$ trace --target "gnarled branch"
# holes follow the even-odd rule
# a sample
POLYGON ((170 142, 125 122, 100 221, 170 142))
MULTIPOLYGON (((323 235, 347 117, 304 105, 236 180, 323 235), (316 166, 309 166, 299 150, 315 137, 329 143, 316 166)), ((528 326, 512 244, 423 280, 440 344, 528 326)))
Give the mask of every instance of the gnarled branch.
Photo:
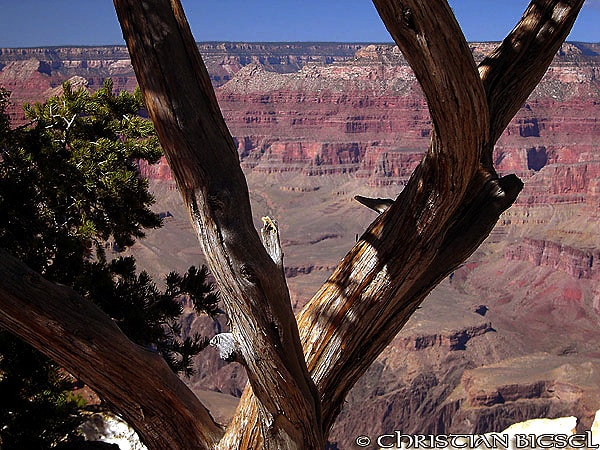
POLYGON ((275 447, 319 448, 323 445, 320 422, 320 406, 316 389, 308 373, 283 272, 266 251, 253 225, 247 185, 240 166, 236 148, 220 112, 208 75, 178 0, 113 0, 131 56, 133 66, 162 146, 197 233, 209 266, 218 283, 227 312, 232 322, 232 332, 239 345, 253 390, 260 403, 261 430, 269 435, 268 445, 275 447))
MULTIPOLYGON (((485 90, 490 112, 490 141, 495 143, 506 127, 540 81, 560 47, 568 35, 585 0, 533 0, 516 26, 497 48, 479 64, 479 70, 485 90)), ((491 165, 491 147, 487 163, 491 165)))
POLYGON ((134 344, 123 334, 109 317, 93 304, 77 295, 73 290, 49 282, 0 248, 0 326, 14 333, 82 380, 103 397, 138 433, 149 449, 154 449, 213 448, 224 433, 197 398, 173 372, 159 355, 134 344))

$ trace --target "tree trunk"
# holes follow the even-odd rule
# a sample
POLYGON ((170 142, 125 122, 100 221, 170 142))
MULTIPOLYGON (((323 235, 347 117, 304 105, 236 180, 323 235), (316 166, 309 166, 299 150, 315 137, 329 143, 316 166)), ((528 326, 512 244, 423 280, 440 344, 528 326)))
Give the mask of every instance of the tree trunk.
MULTIPOLYGON (((28 281, 19 275, 3 277, 21 266, 0 264, 0 323, 73 371, 110 401, 141 434, 149 448, 209 448, 230 449, 321 449, 348 391, 393 338, 433 287, 472 253, 491 231, 501 213, 513 203, 523 184, 513 175, 499 178, 492 165, 492 153, 496 140, 543 75, 582 7, 583 0, 533 0, 519 24, 491 55, 477 67, 446 0, 373 0, 385 24, 410 63, 427 97, 433 124, 432 142, 423 160, 393 205, 373 222, 295 321, 275 237, 266 235, 267 251, 253 226, 247 187, 233 140, 222 117, 209 78, 178 0, 114 0, 131 58, 151 116, 210 267, 217 281, 232 323, 232 333, 250 381, 233 420, 223 436, 204 408, 166 374, 156 357, 130 345, 95 312, 90 326, 78 326, 85 318, 62 313, 57 304, 61 296, 74 303, 74 296, 62 288, 29 289, 19 296, 19 289, 28 281), (134 384, 131 375, 148 366, 154 371, 134 384), (146 393, 134 393, 140 382, 151 383, 146 393), (52 298, 50 310, 39 305, 47 296, 52 298)), ((79 299, 68 308, 72 314, 89 309, 79 299)))
POLYGON ((240 166, 236 147, 221 114, 210 80, 178 0, 114 0, 115 5, 136 74, 162 146, 205 253, 208 265, 218 283, 220 292, 232 324, 231 332, 238 342, 251 385, 257 398, 258 415, 265 448, 322 448, 324 443, 321 431, 320 404, 317 391, 308 373, 284 274, 265 249, 254 227, 246 181, 240 166))

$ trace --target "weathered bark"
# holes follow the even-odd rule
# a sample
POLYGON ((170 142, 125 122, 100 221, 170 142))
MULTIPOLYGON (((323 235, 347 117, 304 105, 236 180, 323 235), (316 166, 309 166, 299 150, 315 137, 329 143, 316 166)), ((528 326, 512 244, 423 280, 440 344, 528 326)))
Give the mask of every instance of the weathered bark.
POLYGON ((241 169, 236 148, 221 114, 206 70, 178 0, 114 0, 115 5, 139 84, 164 151, 197 233, 211 271, 217 280, 227 312, 231 320, 233 336, 238 342, 251 385, 258 399, 259 417, 265 448, 299 448, 306 449, 323 447, 318 394, 308 373, 283 272, 266 251, 253 224, 246 181, 241 169))
MULTIPOLYGON (((562 44, 567 37, 583 5, 584 0, 533 0, 516 26, 497 48, 479 64, 479 71, 485 89, 490 112, 491 121, 490 128, 491 132, 490 139, 495 142, 539 82, 562 44)), ((491 166, 491 153, 490 161, 485 161, 491 166)))
MULTIPOLYGON (((295 321, 283 273, 278 237, 270 230, 263 236, 268 253, 253 226, 247 188, 232 139, 223 120, 207 74, 178 0, 113 0, 150 113, 210 267, 217 280, 232 322, 234 342, 246 367, 251 385, 245 392, 233 421, 218 444, 219 430, 199 404, 192 402, 189 410, 198 409, 196 417, 182 416, 183 437, 190 435, 206 447, 225 449, 321 449, 348 391, 400 329, 431 289, 480 245, 501 215, 514 201, 523 184, 514 176, 498 177, 492 165, 492 151, 497 138, 540 79, 572 25, 584 0, 533 0, 521 22, 491 56, 476 67, 463 36, 445 0, 373 0, 385 24, 410 63, 428 99, 433 125, 432 141, 427 154, 396 201, 374 221, 295 321)), ((30 306, 34 309, 42 293, 30 291, 32 298, 17 297, 18 278, 0 292, 0 322, 76 373, 99 376, 79 354, 92 355, 100 368, 129 381, 132 362, 116 359, 111 342, 105 342, 86 325, 89 335, 51 311, 35 311, 36 325, 27 327, 30 306), (52 341, 41 325, 64 326, 59 341, 52 341), (68 332, 77 337, 66 354, 49 347, 63 344, 68 332)), ((170 443, 162 448, 190 448, 190 441, 174 437, 160 400, 154 399, 165 375, 157 372, 152 391, 131 409, 130 385, 110 400, 124 414, 134 415, 138 404, 147 416, 128 418, 152 446, 151 432, 170 443)), ((187 412, 189 391, 177 390, 164 401, 187 412)), ((93 386, 105 396, 115 391, 106 380, 93 386)), ((155 367, 138 355, 134 361, 155 367)))
POLYGON ((111 319, 93 304, 79 296, 69 288, 52 284, 0 249, 0 326, 14 333, 82 380, 101 395, 139 434, 149 449, 161 450, 170 449, 212 449, 224 433, 197 398, 171 370, 161 356, 134 344, 122 333, 111 319))

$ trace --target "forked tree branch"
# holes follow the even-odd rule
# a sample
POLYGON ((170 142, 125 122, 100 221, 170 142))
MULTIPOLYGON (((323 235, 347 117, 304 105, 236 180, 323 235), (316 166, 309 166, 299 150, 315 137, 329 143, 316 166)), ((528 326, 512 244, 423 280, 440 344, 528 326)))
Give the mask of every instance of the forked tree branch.
POLYGON ((106 380, 93 385, 127 417, 142 433, 148 444, 153 432, 166 443, 163 448, 190 448, 190 442, 220 449, 321 449, 348 391, 393 338, 432 288, 475 250, 492 229, 502 211, 513 203, 523 184, 513 175, 498 179, 490 160, 495 141, 544 73, 582 5, 583 0, 533 0, 521 23, 490 58, 481 63, 479 79, 466 43, 445 0, 374 0, 385 24, 415 70, 429 103, 434 129, 427 154, 396 201, 375 220, 298 317, 299 333, 282 272, 275 235, 267 239, 275 260, 266 251, 253 225, 246 182, 240 167, 236 149, 219 110, 211 84, 178 0, 114 0, 131 58, 151 116, 209 264, 219 284, 252 388, 245 391, 231 426, 217 445, 221 433, 201 404, 189 400, 189 392, 175 385, 158 394, 166 378, 158 364, 131 349, 126 360, 118 359, 118 346, 126 345, 102 319, 88 313, 79 300, 63 290, 23 278, 22 266, 0 254, 1 272, 17 271, 0 285, 0 324, 20 335, 78 375, 99 369, 91 378, 116 377, 123 372, 128 380, 131 370, 150 370, 157 380, 145 397, 130 398, 137 386, 124 385, 122 392, 109 387, 106 380), (67 327, 41 304, 48 294, 68 297, 70 309, 84 311, 86 316, 67 327), (164 424, 164 403, 184 407, 175 424, 164 424), (53 347, 63 345, 51 337, 57 330, 64 335, 85 336, 69 344, 64 354, 53 347), (88 324, 105 328, 109 343, 94 333, 87 335, 88 324), (24 317, 23 305, 32 306, 33 318, 24 317), (180 426, 185 427, 176 438, 167 435, 180 426), (194 438, 182 443, 188 429, 194 438), (78 353, 98 358, 87 362, 78 353), (137 407, 145 414, 136 418, 137 407))
MULTIPOLYGON (((414 68, 428 99, 434 127, 432 142, 428 153, 395 203, 374 222, 299 316, 300 331, 310 371, 319 391, 323 408, 322 433, 327 434, 337 415, 348 391, 400 329, 427 294, 438 282, 473 252, 493 227, 502 211, 512 204, 523 184, 513 175, 499 180, 490 164, 486 164, 486 155, 491 154, 494 139, 488 134, 496 128, 490 124, 489 89, 484 89, 465 41, 446 1, 410 1, 374 0, 386 25, 414 68)), ((248 390, 242 399, 240 407, 221 444, 221 448, 248 448, 265 444, 259 402, 248 390)), ((545 71, 549 61, 540 61, 537 70, 545 71)), ((560 42, 562 38, 551 34, 546 38, 560 42)))
POLYGON ((133 66, 149 112, 198 236, 209 266, 216 279, 232 325, 232 332, 239 345, 251 385, 259 401, 259 414, 263 431, 269 435, 269 446, 285 448, 295 445, 299 448, 318 448, 323 446, 320 430, 320 405, 316 389, 308 373, 283 272, 266 251, 253 224, 246 181, 241 169, 236 148, 219 109, 209 77, 178 0, 113 0, 130 53, 133 66))
POLYGON ((122 333, 111 319, 93 304, 77 295, 72 289, 48 282, 5 251, 0 249, 0 326, 14 333, 83 381, 102 396, 139 434, 149 448, 154 450, 194 448, 212 449, 224 433, 197 398, 173 372, 159 355, 134 344, 122 333))

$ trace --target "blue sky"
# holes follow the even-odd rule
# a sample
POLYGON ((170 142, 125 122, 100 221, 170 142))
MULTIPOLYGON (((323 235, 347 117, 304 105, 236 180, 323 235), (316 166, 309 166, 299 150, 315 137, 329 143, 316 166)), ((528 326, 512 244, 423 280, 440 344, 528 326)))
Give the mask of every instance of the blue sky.
MULTIPOLYGON (((215 40, 242 41, 328 41, 385 42, 390 40, 370 0, 206 0, 205 0, 182 0, 189 21, 197 41, 215 40)), ((111 0, 0 0, 0 47, 21 47, 63 45, 98 45, 123 43, 111 0)), ((449 0, 469 41, 501 40, 512 28, 524 10, 528 2, 524 0, 449 0)), ((600 0, 587 0, 569 40, 600 42, 600 0)))

